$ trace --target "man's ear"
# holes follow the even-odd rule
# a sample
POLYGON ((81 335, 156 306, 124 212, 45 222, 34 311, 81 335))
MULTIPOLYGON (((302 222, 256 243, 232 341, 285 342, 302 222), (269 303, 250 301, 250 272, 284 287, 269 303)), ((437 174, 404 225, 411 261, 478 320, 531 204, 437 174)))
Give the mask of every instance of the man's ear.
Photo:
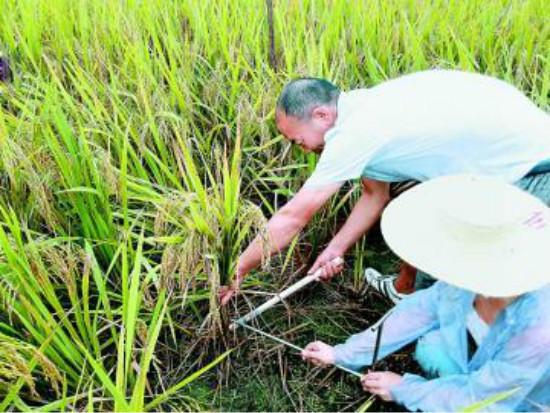
POLYGON ((327 124, 327 125, 331 125, 334 123, 336 115, 334 109, 328 106, 322 105, 324 106, 319 106, 313 109, 312 114, 312 118, 327 124))
POLYGON ((322 119, 326 118, 329 114, 328 108, 325 106, 318 106, 314 108, 312 112, 312 117, 316 118, 317 119, 322 119))

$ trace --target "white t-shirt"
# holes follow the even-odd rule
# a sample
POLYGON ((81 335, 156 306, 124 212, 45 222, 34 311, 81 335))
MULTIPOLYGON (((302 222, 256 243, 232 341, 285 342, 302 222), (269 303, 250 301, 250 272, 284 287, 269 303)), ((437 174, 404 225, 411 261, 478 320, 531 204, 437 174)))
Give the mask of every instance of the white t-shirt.
POLYGON ((550 116, 540 109, 515 87, 503 81, 485 75, 449 70, 431 70, 403 76, 371 88, 342 92, 338 101, 338 117, 334 127, 325 134, 325 146, 315 170, 304 186, 317 187, 361 177, 390 182, 409 180, 425 181, 438 176, 462 173, 469 173, 501 177, 508 182, 515 182, 529 172, 538 162, 550 158, 550 116))
POLYGON ((484 339, 489 333, 489 326, 479 315, 476 310, 472 307, 468 313, 466 319, 466 327, 472 336, 476 344, 479 346, 484 339))

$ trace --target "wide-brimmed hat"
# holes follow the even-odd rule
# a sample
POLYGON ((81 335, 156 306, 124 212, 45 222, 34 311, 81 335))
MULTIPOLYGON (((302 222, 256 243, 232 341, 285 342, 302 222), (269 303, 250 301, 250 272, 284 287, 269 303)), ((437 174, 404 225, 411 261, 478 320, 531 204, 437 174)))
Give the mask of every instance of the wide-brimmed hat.
POLYGON ((404 260, 430 275, 447 283, 488 296, 501 297, 514 296, 540 288, 550 282, 550 216, 549 209, 543 202, 519 188, 494 178, 465 175, 456 175, 436 178, 416 186, 402 194, 387 206, 382 217, 381 226, 383 235, 390 248, 404 260))

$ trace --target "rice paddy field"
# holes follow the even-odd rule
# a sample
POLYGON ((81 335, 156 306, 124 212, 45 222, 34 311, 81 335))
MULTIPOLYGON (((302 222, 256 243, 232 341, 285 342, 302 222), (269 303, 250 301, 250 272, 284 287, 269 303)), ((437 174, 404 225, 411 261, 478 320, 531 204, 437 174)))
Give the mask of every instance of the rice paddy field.
MULTIPOLYGON (((267 261, 245 281, 244 293, 227 307, 218 307, 218 288, 231 280, 238 256, 252 237, 265 231, 265 221, 297 191, 315 166, 316 156, 291 147, 274 128, 274 103, 284 83, 295 77, 307 75, 328 78, 345 89, 368 87, 398 75, 429 68, 454 68, 491 74, 515 84, 543 109, 550 110, 550 10, 547 0, 333 0, 111 0, 0 0, 0 52, 3 64, 0 89, 0 411, 314 410, 394 410, 400 407, 374 399, 362 391, 357 380, 337 371, 306 366, 293 350, 249 332, 226 330, 229 321, 301 277, 341 224, 358 196, 357 184, 347 184, 287 250, 267 261), (267 17, 272 2, 272 26, 267 17)), ((302 346, 314 337, 335 344, 375 321, 389 306, 379 295, 363 291, 362 270, 367 265, 391 271, 397 263, 374 230, 347 253, 345 274, 333 282, 309 288, 256 320, 261 329, 302 346)), ((397 373, 416 368, 406 349, 383 362, 397 373)))

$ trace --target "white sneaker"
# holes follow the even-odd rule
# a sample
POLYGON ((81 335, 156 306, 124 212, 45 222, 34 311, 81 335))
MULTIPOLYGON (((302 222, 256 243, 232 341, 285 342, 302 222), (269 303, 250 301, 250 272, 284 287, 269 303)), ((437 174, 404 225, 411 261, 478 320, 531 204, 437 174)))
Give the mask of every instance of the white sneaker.
POLYGON ((372 268, 367 268, 365 271, 365 278, 367 285, 372 287, 378 291, 384 296, 388 298, 395 304, 396 304, 403 298, 408 295, 400 293, 395 289, 394 282, 397 278, 397 274, 384 275, 372 268))

